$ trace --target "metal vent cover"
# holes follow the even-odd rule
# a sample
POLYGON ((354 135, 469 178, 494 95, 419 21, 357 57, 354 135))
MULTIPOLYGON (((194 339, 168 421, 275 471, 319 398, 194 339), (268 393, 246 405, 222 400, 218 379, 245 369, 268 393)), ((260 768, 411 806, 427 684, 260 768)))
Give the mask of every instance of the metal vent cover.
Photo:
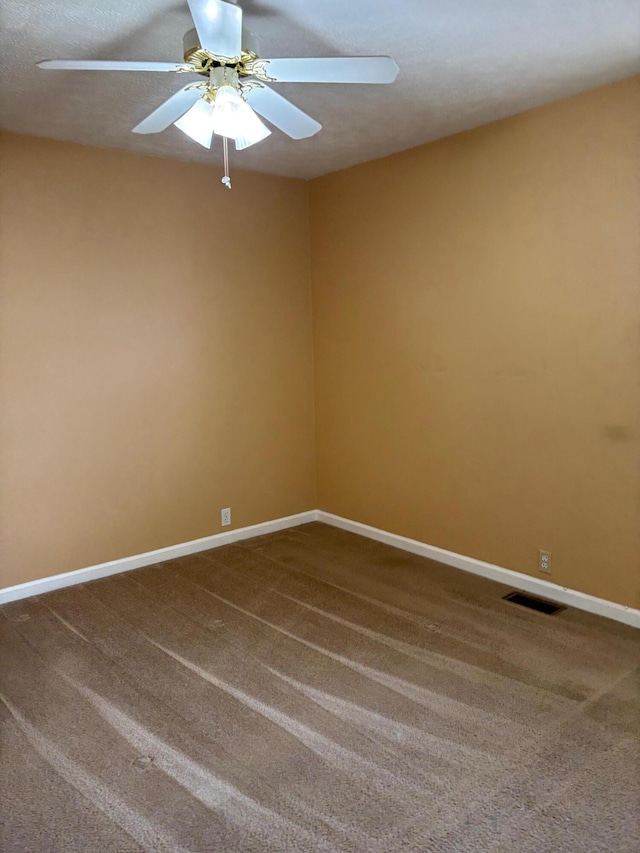
POLYGON ((553 615, 566 609, 565 607, 544 599, 529 595, 525 593, 515 591, 503 596, 503 599, 527 608, 549 615, 553 615))

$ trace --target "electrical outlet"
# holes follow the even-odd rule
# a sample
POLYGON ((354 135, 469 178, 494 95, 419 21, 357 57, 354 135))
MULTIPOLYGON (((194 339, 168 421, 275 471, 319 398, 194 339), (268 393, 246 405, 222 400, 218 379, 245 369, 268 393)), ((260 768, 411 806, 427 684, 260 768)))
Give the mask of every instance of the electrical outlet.
POLYGON ((231 508, 226 508, 221 510, 221 526, 226 526, 231 525, 231 508))
POLYGON ((542 550, 539 550, 539 571, 543 573, 551 574, 551 552, 542 550))

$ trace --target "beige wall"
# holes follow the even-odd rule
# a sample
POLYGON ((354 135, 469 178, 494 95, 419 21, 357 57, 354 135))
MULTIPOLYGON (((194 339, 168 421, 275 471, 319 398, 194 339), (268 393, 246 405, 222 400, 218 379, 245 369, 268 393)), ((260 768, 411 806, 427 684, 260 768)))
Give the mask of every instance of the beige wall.
POLYGON ((235 527, 316 507, 536 576, 539 548, 552 550, 554 582, 637 607, 640 576, 639 211, 636 163, 638 77, 408 152, 316 180, 311 185, 317 458, 314 449, 308 184, 237 172, 231 194, 222 187, 215 169, 19 136, 2 136, 1 164, 2 380, 1 438, 2 544, 0 587, 216 533, 222 506, 232 506, 235 527))
POLYGON ((303 182, 235 172, 232 193, 220 185, 218 169, 5 134, 1 149, 2 277, 2 570, 1 587, 219 532, 221 507, 232 506, 234 527, 314 508, 316 502, 313 433, 311 318, 309 279, 308 186, 303 182))
POLYGON ((640 557, 639 228, 637 166, 640 87, 638 77, 392 157, 318 179, 312 183, 312 243, 319 504, 322 509, 536 576, 539 549, 552 550, 554 582, 622 603, 639 606, 640 557))

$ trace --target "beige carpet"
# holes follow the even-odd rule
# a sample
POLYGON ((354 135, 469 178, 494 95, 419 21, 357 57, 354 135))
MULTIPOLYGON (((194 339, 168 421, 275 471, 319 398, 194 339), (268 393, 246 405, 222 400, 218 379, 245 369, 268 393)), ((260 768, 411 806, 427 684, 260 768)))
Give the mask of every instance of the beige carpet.
POLYGON ((317 523, 4 606, 1 612, 0 685, 2 853, 74 853, 146 851, 236 852, 397 851, 540 853, 631 853, 639 850, 639 631, 570 609, 549 617, 501 600, 507 588, 317 523))

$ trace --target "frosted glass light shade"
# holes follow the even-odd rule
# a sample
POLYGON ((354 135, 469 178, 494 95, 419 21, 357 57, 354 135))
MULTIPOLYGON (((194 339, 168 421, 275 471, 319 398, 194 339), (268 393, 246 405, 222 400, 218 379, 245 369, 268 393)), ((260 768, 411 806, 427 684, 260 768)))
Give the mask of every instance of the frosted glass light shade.
POLYGON ((243 131, 240 136, 236 137, 235 144, 237 150, 241 150, 255 144, 268 136, 272 133, 249 106, 248 108, 250 112, 244 123, 243 131))
POLYGON ((175 126, 191 138, 206 148, 210 148, 214 127, 213 112, 214 114, 214 105, 201 97, 182 117, 175 122, 175 126))
POLYGON ((232 86, 220 86, 217 91, 213 109, 213 132, 219 135, 234 139, 238 150, 245 148, 259 141, 269 135, 271 131, 263 124, 252 109, 232 86))

